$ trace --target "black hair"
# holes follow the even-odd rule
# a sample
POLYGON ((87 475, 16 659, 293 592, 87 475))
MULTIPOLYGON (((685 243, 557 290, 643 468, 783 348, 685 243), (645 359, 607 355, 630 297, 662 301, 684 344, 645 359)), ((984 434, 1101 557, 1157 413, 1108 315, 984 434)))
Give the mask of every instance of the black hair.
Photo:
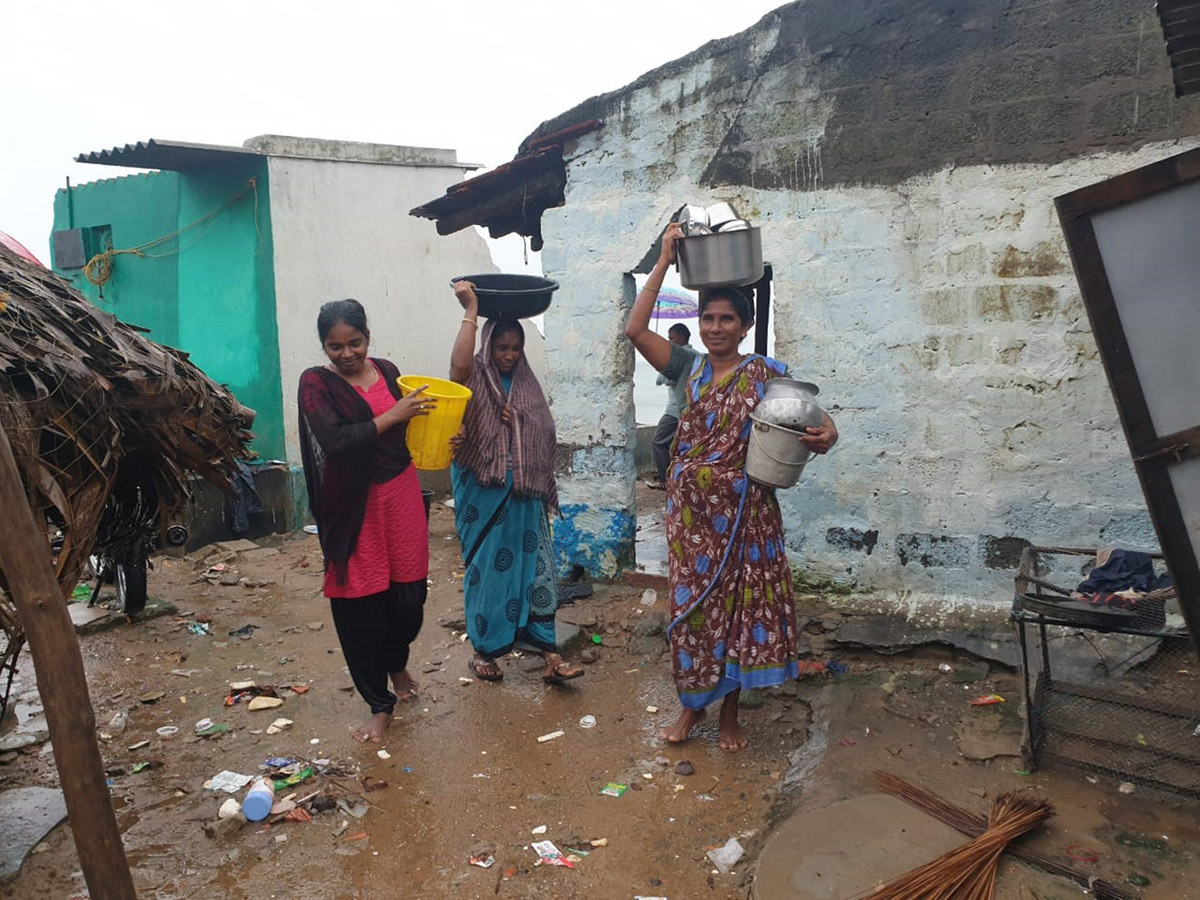
POLYGON ((354 299, 344 299, 327 302, 320 309, 317 320, 317 329, 322 345, 333 326, 339 323, 343 323, 361 332, 364 336, 369 338, 369 332, 366 313, 360 302, 354 299))
POLYGON ((699 314, 702 316, 707 306, 714 300, 725 300, 729 302, 742 324, 747 326, 754 323, 754 309, 749 295, 742 289, 735 287, 720 287, 701 290, 699 298, 699 314))
POLYGON ((504 334, 515 333, 519 336, 523 349, 525 341, 525 332, 519 320, 509 317, 501 317, 496 319, 490 338, 493 343, 504 334))
POLYGON ((690 330, 684 323, 675 323, 668 330, 668 335, 675 334, 681 334, 685 340, 690 340, 691 334, 690 330))

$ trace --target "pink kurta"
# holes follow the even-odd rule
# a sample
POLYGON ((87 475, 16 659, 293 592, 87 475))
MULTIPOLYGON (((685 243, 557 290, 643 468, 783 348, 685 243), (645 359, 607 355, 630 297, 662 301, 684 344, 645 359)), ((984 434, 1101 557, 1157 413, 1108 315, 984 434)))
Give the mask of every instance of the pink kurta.
MULTIPOLYGON (((347 598, 364 597, 387 590, 391 582, 413 582, 427 578, 429 563, 428 531, 420 485, 415 467, 410 464, 401 474, 384 483, 370 485, 361 529, 354 551, 348 560, 345 582, 339 585, 330 567, 326 569, 324 589, 326 597, 347 598)), ((390 408, 396 403, 382 376, 366 389, 358 387, 376 417, 390 408)))

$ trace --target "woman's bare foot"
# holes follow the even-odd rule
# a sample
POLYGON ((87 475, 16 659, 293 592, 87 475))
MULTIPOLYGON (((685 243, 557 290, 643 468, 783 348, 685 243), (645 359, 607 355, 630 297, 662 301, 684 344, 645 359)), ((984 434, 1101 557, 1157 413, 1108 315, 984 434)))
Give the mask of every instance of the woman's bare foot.
POLYGON ((689 739, 692 728, 701 723, 706 715, 706 710, 692 710, 684 707, 679 718, 675 724, 661 731, 661 737, 669 743, 681 743, 689 739))
POLYGON ((382 741, 384 734, 392 722, 392 713, 382 712, 373 715, 365 722, 356 728, 352 729, 352 738, 361 743, 378 743, 382 741))
POLYGON ((399 672, 391 673, 390 677, 393 688, 400 701, 406 701, 417 696, 419 692, 419 685, 405 669, 399 672))
POLYGON ((748 746, 748 741, 738 721, 738 707, 740 691, 735 691, 726 695, 722 705, 719 724, 720 732, 720 747, 724 750, 731 752, 736 752, 748 746))

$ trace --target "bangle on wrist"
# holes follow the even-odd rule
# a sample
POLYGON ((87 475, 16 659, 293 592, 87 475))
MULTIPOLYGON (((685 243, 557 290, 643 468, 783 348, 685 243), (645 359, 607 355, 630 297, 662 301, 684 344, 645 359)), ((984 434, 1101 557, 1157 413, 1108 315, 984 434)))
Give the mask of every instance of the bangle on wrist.
POLYGON ((477 318, 463 317, 461 321, 468 324, 478 328, 477 318))

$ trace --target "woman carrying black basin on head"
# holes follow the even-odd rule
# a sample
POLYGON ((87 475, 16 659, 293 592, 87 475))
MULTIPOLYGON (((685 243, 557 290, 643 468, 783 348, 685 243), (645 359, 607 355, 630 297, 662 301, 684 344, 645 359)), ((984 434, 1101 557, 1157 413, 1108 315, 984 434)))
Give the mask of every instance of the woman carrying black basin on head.
POLYGON ((484 325, 479 352, 475 351, 479 299, 470 280, 455 283, 455 292, 465 312, 452 352, 450 378, 472 389, 451 471, 455 498, 455 516, 465 564, 464 595, 466 626, 475 654, 469 668, 478 679, 497 682, 504 676, 496 660, 507 654, 520 639, 544 656, 543 681, 556 684, 584 675, 582 668, 566 662, 556 650, 555 619, 558 603, 549 514, 559 508, 554 469, 556 446, 555 425, 542 390, 524 355, 524 330, 517 319, 495 318, 484 325))

